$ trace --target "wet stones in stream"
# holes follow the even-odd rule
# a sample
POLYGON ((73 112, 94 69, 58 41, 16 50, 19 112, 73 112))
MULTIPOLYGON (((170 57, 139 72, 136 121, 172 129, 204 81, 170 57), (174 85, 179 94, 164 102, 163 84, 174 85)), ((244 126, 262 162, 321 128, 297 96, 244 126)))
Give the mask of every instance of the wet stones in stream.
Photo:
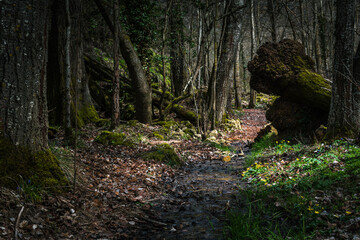
POLYGON ((164 227, 142 234, 149 239, 214 239, 218 240, 224 238, 223 229, 227 210, 239 206, 240 199, 239 188, 242 184, 239 174, 243 164, 243 157, 233 157, 230 162, 225 162, 220 159, 205 160, 203 161, 190 160, 172 184, 173 188, 157 202, 153 202, 154 208, 162 222, 168 225, 164 227))

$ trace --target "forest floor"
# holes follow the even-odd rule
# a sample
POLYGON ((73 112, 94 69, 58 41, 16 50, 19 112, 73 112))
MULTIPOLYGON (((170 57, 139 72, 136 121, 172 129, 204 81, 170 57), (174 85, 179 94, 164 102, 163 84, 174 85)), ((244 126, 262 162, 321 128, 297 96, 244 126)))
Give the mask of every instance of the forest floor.
MULTIPOLYGON (((83 130, 78 155, 78 178, 76 190, 61 195, 41 194, 42 191, 25 179, 23 184, 15 191, 2 188, 0 192, 0 239, 13 239, 16 230, 18 239, 221 239, 225 236, 223 230, 227 209, 241 207, 241 197, 238 190, 244 182, 238 177, 243 170, 244 154, 249 150, 248 146, 254 139, 259 131, 266 123, 264 110, 246 110, 239 117, 242 123, 242 128, 226 132, 219 130, 217 137, 224 144, 212 144, 184 137, 175 134, 161 139, 154 137, 154 132, 161 132, 161 126, 151 126, 139 124, 124 126, 120 131, 137 137, 136 146, 120 146, 104 145, 93 140, 102 129, 93 126, 83 130), (150 152, 155 145, 169 143, 184 161, 182 166, 172 167, 161 162, 144 158, 144 154, 150 152)), ((62 146, 61 135, 52 142, 52 150, 58 157, 68 176, 73 177, 73 157, 74 149, 62 146)))

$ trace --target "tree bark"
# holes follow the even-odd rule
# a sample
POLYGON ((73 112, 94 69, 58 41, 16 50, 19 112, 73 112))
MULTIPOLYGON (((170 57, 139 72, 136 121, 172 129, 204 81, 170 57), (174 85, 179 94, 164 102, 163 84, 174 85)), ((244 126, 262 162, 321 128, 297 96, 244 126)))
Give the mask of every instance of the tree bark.
MULTIPOLYGON (((255 25, 254 6, 254 0, 250 0, 250 9, 251 27, 251 59, 254 57, 256 49, 256 42, 255 29, 255 25)), ((249 108, 254 108, 256 103, 256 92, 251 87, 250 90, 250 95, 249 108)))
POLYGON ((52 13, 51 27, 49 39, 49 46, 47 70, 47 96, 49 107, 49 118, 50 124, 59 125, 63 125, 67 128, 68 122, 65 117, 70 105, 70 114, 71 118, 70 127, 76 122, 80 128, 86 123, 98 121, 99 118, 90 95, 89 86, 89 79, 86 73, 85 67, 84 56, 83 25, 83 9, 81 0, 73 1, 69 1, 69 8, 71 17, 70 54, 70 58, 72 62, 70 66, 70 86, 66 87, 65 81, 66 77, 66 61, 64 51, 66 44, 66 4, 65 0, 59 0, 52 3, 52 13), (75 93, 78 94, 78 110, 75 114, 75 93), (66 102, 70 103, 66 108, 66 102), (65 99, 70 97, 70 101, 65 99))
POLYGON ((274 0, 268 0, 268 13, 270 18, 271 30, 272 41, 275 42, 277 42, 276 25, 275 17, 274 6, 274 0))
POLYGON ((113 92, 112 101, 112 108, 111 125, 111 129, 115 129, 120 123, 120 94, 119 63, 119 53, 118 49, 119 43, 119 38, 118 34, 119 26, 119 18, 118 1, 114 0, 113 4, 114 10, 114 31, 113 35, 114 39, 113 47, 114 61, 113 85, 112 88, 113 92))
MULTIPOLYGON (((215 114, 217 122, 222 122, 225 113, 229 91, 230 81, 231 83, 230 76, 233 68, 238 46, 240 39, 240 18, 234 15, 230 15, 225 18, 226 24, 224 31, 223 39, 219 59, 219 63, 218 70, 216 76, 216 110, 215 114)), ((228 9, 231 10, 239 7, 238 1, 227 0, 228 9)))
POLYGON ((66 18, 65 45, 65 136, 67 139, 71 138, 72 133, 71 124, 71 88, 70 90, 71 84, 71 59, 70 61, 71 55, 71 20, 70 5, 69 0, 65 0, 65 14, 66 18))
POLYGON ((234 79, 235 97, 235 107, 238 109, 242 109, 242 97, 241 99, 242 93, 242 89, 241 78, 240 74, 242 66, 241 67, 239 63, 240 59, 240 50, 239 53, 239 58, 236 57, 235 59, 234 66, 234 71, 233 75, 234 79))
POLYGON ((173 8, 171 12, 169 21, 170 25, 170 34, 171 42, 170 46, 171 68, 171 79, 173 87, 173 92, 176 97, 181 96, 183 92, 186 82, 187 77, 186 76, 185 51, 184 40, 184 36, 183 27, 184 29, 183 19, 181 16, 181 1, 177 1, 175 0, 173 4, 173 8))
MULTIPOLYGON (((120 45, 120 50, 123 57, 127 65, 129 72, 130 77, 132 81, 132 85, 136 95, 135 110, 136 108, 136 119, 143 123, 151 123, 152 119, 152 106, 151 89, 148 82, 143 68, 140 59, 135 51, 130 39, 120 27, 119 39, 120 45)), ((100 0, 94 0, 110 30, 114 33, 114 26, 100 0)))
POLYGON ((352 74, 353 66, 354 33, 354 0, 344 0, 342 1, 337 1, 336 6, 337 10, 336 17, 335 44, 333 74, 332 96, 328 121, 328 137, 331 138, 350 136, 359 129, 358 120, 354 118, 358 115, 353 112, 354 107, 353 94, 352 74))
POLYGON ((34 152, 46 149, 48 146, 47 138, 48 116, 46 96, 46 68, 48 45, 49 14, 48 1, 44 0, 35 1, 25 0, 7 0, 2 2, 1 6, 0 23, 1 33, 0 64, 1 68, 0 78, 1 82, 0 89, 0 121, 3 125, 3 136, 17 146, 23 146, 34 152))

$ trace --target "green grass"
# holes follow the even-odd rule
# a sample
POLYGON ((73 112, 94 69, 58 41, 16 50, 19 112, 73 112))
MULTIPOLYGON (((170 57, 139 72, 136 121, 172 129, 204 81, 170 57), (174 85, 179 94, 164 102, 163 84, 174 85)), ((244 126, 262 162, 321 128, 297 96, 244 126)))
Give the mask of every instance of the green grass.
POLYGON ((351 222, 360 214, 360 147, 345 141, 336 141, 332 144, 304 145, 292 145, 287 141, 276 142, 271 146, 266 138, 252 154, 256 153, 247 169, 241 173, 243 180, 249 183, 249 190, 242 190, 239 194, 248 196, 247 207, 243 213, 231 213, 228 218, 229 222, 227 228, 229 239, 312 239, 316 235, 322 239, 337 234, 337 226, 350 235, 353 233, 351 222), (263 223, 265 216, 270 216, 270 226, 263 223), (287 229, 292 231, 283 231, 285 225, 287 229), (336 227, 329 228, 329 224, 336 227), (276 219, 272 216, 281 216, 276 219))

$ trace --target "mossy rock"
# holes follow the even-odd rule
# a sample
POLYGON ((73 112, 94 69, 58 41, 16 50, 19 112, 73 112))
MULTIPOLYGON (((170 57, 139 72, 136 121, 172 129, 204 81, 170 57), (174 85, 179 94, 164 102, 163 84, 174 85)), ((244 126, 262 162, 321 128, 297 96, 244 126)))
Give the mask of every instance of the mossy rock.
POLYGON ((52 154, 50 150, 46 150, 34 153, 33 153, 28 149, 21 147, 17 147, 4 138, 0 138, 0 185, 12 188, 17 188, 24 181, 31 181, 32 184, 40 188, 45 188, 53 192, 60 192, 64 189, 63 187, 68 185, 68 181, 60 167, 59 162, 56 157, 52 154))
POLYGON ((267 43, 261 46, 257 52, 257 55, 248 63, 248 68, 252 75, 250 82, 252 88, 260 92, 277 95, 282 97, 286 100, 295 102, 326 111, 328 111, 330 106, 331 92, 331 87, 330 82, 315 72, 314 62, 310 57, 306 55, 304 47, 298 42, 293 40, 286 39, 276 43, 267 43))
POLYGON ((190 128, 195 128, 193 124, 189 121, 181 121, 180 123, 181 125, 186 127, 187 128, 192 129, 190 128))
POLYGON ((153 132, 153 136, 158 139, 160 140, 164 140, 164 136, 160 134, 157 132, 153 132))
POLYGON ((179 126, 179 124, 177 122, 173 121, 159 121, 154 124, 159 125, 163 127, 164 129, 169 130, 176 130, 179 126))
POLYGON ((143 154, 143 158, 147 160, 155 160, 166 164, 172 167, 179 166, 180 166, 184 163, 183 161, 178 155, 175 151, 173 147, 168 144, 160 144, 152 149, 150 152, 143 154))
POLYGON ((124 133, 119 133, 107 131, 102 131, 95 139, 96 142, 106 145, 119 146, 117 145, 132 147, 136 144, 135 143, 129 140, 124 133))

